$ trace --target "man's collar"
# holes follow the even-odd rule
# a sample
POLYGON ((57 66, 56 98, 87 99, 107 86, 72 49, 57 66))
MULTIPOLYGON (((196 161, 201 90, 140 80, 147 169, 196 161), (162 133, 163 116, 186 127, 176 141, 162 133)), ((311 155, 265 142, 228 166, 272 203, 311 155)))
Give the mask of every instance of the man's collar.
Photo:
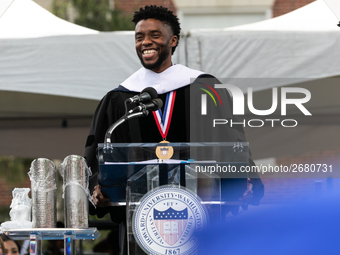
POLYGON ((158 94, 163 94, 173 90, 175 90, 191 83, 191 79, 195 79, 204 72, 195 70, 179 64, 171 66, 162 72, 161 73, 157 73, 143 67, 141 68, 121 84, 122 86, 131 91, 137 92, 141 92, 144 88, 149 87, 155 88, 158 94))

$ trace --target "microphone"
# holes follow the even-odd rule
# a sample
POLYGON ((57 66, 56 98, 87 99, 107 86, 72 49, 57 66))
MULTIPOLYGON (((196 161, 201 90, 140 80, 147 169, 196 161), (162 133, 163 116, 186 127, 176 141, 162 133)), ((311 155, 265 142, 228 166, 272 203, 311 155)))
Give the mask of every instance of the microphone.
POLYGON ((157 98, 158 99, 154 99, 149 102, 145 103, 146 104, 141 104, 128 112, 129 114, 132 113, 148 110, 155 111, 162 108, 163 104, 163 101, 161 99, 157 98))
POLYGON ((150 87, 147 87, 141 91, 140 95, 137 95, 132 97, 128 99, 127 100, 128 103, 142 102, 146 102, 152 100, 152 99, 156 99, 158 96, 157 92, 154 88, 150 87))

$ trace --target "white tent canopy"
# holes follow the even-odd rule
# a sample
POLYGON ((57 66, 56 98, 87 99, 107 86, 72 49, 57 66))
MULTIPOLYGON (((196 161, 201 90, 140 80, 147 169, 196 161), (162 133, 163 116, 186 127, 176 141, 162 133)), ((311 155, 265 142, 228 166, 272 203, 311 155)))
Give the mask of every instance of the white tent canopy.
MULTIPOLYGON (((109 91, 115 88, 129 76, 141 67, 140 62, 135 53, 134 32, 114 32, 102 33, 70 23, 58 18, 30 0, 15 0, 0 19, 0 90, 46 94, 99 100, 109 91)), ((175 61, 179 63, 178 59, 180 48, 175 55, 175 61)))
MULTIPOLYGON (((99 100, 106 92, 116 87, 141 66, 134 50, 134 32, 118 32, 102 33, 71 24, 56 17, 29 0, 15 0, 10 6, 0 20, 0 43, 0 90, 49 94, 99 100), (36 38, 26 38, 37 34, 44 35, 36 38), (22 24, 30 24, 28 27, 21 29, 22 24), (46 24, 50 24, 54 29, 49 30, 46 24), (40 32, 32 32, 33 28, 40 32)), ((199 69, 220 78, 230 77, 237 78, 319 78, 340 75, 340 28, 336 27, 337 21, 323 0, 319 0, 291 13, 269 20, 248 25, 218 30, 193 30, 187 40, 181 39, 181 47, 175 53, 174 62, 187 64, 190 68, 199 69)), ((257 84, 257 89, 264 89, 287 81, 280 80, 275 84, 257 84)))
POLYGON ((122 75, 126 77, 139 67, 138 63, 131 64, 131 59, 136 57, 133 52, 133 36, 132 32, 104 33, 82 27, 60 19, 30 0, 14 0, 0 19, 0 47, 1 51, 0 58, 0 90, 35 93, 93 99, 99 99, 109 90, 116 86, 121 80, 122 75), (128 46, 132 48, 127 51, 128 46))
POLYGON ((118 32, 116 33, 102 33, 94 35, 73 35, 27 39, 5 40, 0 40, 0 49, 7 49, 0 57, 0 90, 4 90, 37 93, 82 98, 99 100, 105 93, 118 86, 120 82, 130 75, 141 66, 133 50, 134 48, 133 34, 129 32, 118 32))
POLYGON ((340 74, 340 29, 337 25, 338 21, 323 0, 318 0, 304 7, 282 16, 268 20, 251 24, 224 29, 212 30, 192 30, 187 41, 188 55, 188 65, 193 68, 197 68, 221 78, 285 78, 285 81, 279 80, 266 84, 256 84, 256 89, 264 89, 270 87, 289 83, 288 78, 299 78, 306 79, 336 76, 340 74))
MULTIPOLYGON (((330 79, 335 83, 334 87, 327 85, 326 79, 319 79, 326 77, 340 76, 340 29, 337 25, 338 21, 323 0, 318 0, 310 4, 285 15, 264 21, 246 25, 223 29, 197 30, 191 31, 187 41, 188 55, 188 66, 213 74, 224 81, 236 85, 244 89, 251 87, 257 91, 253 97, 260 100, 260 109, 268 109, 271 105, 271 91, 265 90, 277 86, 287 85, 306 88, 311 92, 312 98, 306 105, 313 115, 308 118, 300 118, 299 113, 289 115, 291 119, 297 117, 299 123, 298 127, 291 129, 278 127, 244 128, 250 143, 254 158, 279 157, 285 155, 297 155, 312 151, 322 151, 335 150, 339 148, 338 142, 334 138, 339 127, 339 123, 334 121, 340 113, 340 104, 337 96, 340 92, 337 79, 330 79), (311 81, 296 85, 296 83, 306 79, 311 81)), ((282 115, 271 118, 283 119, 282 115)))
POLYGON ((3 14, 0 20, 0 39, 29 38, 64 35, 94 34, 100 33, 98 31, 79 26, 66 21, 55 16, 31 0, 2 0, 0 4, 0 17, 3 12, 3 14))

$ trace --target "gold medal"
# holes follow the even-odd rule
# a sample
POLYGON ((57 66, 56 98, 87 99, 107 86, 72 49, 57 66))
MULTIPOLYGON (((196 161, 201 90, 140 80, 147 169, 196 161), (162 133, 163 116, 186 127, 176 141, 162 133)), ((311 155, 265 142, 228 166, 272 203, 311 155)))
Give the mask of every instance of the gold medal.
MULTIPOLYGON (((158 158, 162 160, 166 159, 170 159, 173 155, 173 153, 174 151, 172 146, 157 146, 155 152, 158 158)), ((169 143, 169 142, 164 140, 159 143, 169 143)))

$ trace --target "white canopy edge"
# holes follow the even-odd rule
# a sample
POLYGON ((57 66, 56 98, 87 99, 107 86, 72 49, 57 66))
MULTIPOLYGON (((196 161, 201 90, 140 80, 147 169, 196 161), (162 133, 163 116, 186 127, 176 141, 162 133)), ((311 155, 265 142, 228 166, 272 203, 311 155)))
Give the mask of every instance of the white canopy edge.
POLYGON ((15 0, 2 0, 0 3, 0 19, 2 16, 7 10, 14 1, 15 0))
POLYGON ((66 21, 57 17, 40 6, 31 0, 15 0, 11 2, 13 0, 1 0, 0 9, 0 39, 27 38, 45 37, 49 36, 64 35, 96 34, 98 33, 98 31, 86 28, 66 21), (1 17, 1 11, 3 14, 1 17))
POLYGON ((336 17, 340 20, 340 2, 337 0, 324 0, 328 6, 332 11, 336 17))
POLYGON ((340 29, 337 25, 337 20, 323 0, 319 0, 285 15, 268 20, 252 24, 223 29, 205 30, 192 30, 187 40, 188 56, 188 66, 195 69, 200 69, 219 78, 242 78, 244 82, 240 87, 252 87, 257 90, 294 83, 298 79, 313 79, 336 76, 340 74, 340 51, 336 50, 340 47, 340 29), (270 78, 271 80, 265 83, 258 78, 270 78))
POLYGON ((248 30, 259 31, 305 31, 303 32, 309 31, 313 32, 318 31, 339 31, 339 28, 337 26, 338 21, 329 8, 326 3, 322 0, 317 0, 301 8, 295 10, 284 15, 282 15, 272 19, 245 25, 232 27, 227 30, 243 30, 250 31, 248 30))

